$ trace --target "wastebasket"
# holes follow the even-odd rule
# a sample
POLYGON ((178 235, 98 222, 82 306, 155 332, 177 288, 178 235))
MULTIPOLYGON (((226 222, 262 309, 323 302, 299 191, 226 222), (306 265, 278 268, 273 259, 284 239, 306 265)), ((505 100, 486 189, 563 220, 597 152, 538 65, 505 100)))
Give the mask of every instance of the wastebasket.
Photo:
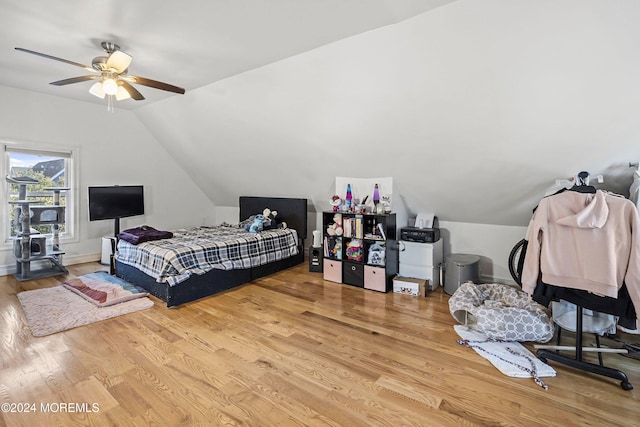
POLYGON ((480 257, 476 255, 462 254, 452 254, 446 257, 445 270, 444 291, 451 296, 463 282, 471 281, 475 283, 479 283, 479 265, 480 257))

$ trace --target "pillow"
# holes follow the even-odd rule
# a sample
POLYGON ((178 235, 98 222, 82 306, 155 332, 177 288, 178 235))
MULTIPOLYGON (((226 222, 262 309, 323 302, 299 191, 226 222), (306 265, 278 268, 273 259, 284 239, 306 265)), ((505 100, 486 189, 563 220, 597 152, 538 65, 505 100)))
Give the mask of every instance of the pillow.
POLYGON ((485 334, 489 339, 512 341, 529 341, 548 342, 553 338, 555 327, 553 322, 543 307, 529 298, 528 294, 512 286, 501 284, 475 284, 471 282, 467 282, 460 285, 449 300, 450 313, 460 323, 485 334))

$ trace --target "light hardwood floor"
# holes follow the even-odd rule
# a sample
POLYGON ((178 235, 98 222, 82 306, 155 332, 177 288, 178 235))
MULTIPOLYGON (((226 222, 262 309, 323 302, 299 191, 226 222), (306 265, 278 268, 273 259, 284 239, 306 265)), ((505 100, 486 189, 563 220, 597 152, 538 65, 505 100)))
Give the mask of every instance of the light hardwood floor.
MULTIPOLYGON (((624 392, 617 381, 554 364, 558 376, 544 379, 550 388, 546 391, 529 379, 507 378, 471 349, 458 345, 447 303, 449 297, 440 289, 423 298, 390 293, 384 294, 323 281, 321 274, 311 273, 302 265, 211 297, 168 310, 158 299, 150 309, 41 338, 32 337, 16 295, 23 290, 57 285, 65 276, 20 283, 11 276, 0 277, 0 328, 1 334, 0 395, 2 403, 36 405, 35 413, 1 413, 0 426, 96 425, 139 426, 247 425, 262 426, 311 425, 367 426, 512 425, 523 426, 627 426, 640 425, 640 361, 613 354, 604 354, 605 365, 623 369, 637 389, 624 392), (72 412, 61 410, 61 403, 82 404, 96 412, 72 412)), ((80 275, 104 268, 95 262, 69 267, 70 275, 80 275)))

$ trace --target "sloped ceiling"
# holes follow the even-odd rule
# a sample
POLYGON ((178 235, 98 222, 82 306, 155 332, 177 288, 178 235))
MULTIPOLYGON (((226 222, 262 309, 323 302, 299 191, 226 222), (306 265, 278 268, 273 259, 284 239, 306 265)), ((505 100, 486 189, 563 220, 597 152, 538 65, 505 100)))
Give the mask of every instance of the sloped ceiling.
MULTIPOLYGON (((605 177, 603 187, 624 194, 632 181, 629 163, 640 160, 640 51, 640 3, 634 0, 558 0, 550 1, 500 0, 414 1, 255 1, 245 2, 186 2, 164 7, 153 2, 106 2, 91 8, 79 1, 64 2, 67 14, 60 14, 47 2, 14 3, 12 19, 0 15, 23 38, 3 43, 1 84, 32 90, 56 90, 45 83, 70 76, 68 66, 10 51, 16 45, 81 62, 93 56, 99 40, 112 38, 135 57, 130 72, 187 87, 186 95, 169 95, 149 89, 143 92, 152 101, 135 106, 134 113, 217 206, 236 206, 238 195, 305 196, 317 211, 327 209, 336 176, 394 177, 394 197, 411 215, 422 211, 436 212, 443 221, 525 226, 537 201, 557 179, 569 178, 583 169, 605 177), (5 77, 4 70, 21 72, 21 77, 5 77), (34 73, 42 86, 32 83, 34 73)), ((76 94, 59 95, 86 99, 85 88, 76 94)))
MULTIPOLYGON (((221 0, 187 0, 179 2, 106 0, 98 1, 73 0, 58 2, 43 0, 3 0, 1 4, 0 23, 0 84, 95 103, 106 102, 87 94, 92 81, 60 87, 47 84, 53 81, 90 74, 79 67, 16 51, 13 47, 21 47, 90 66, 92 58, 105 54, 99 44, 103 41, 113 41, 134 58, 128 73, 173 84, 185 88, 188 92, 211 83, 353 35, 398 22, 452 1, 448 0, 221 0)), ((118 108, 132 109, 176 95, 145 87, 138 87, 147 101, 126 100, 118 104, 118 108)))
POLYGON ((369 31, 194 90, 190 97, 176 97, 135 110, 138 116, 216 204, 234 206, 239 194, 261 194, 308 197, 317 211, 328 209, 335 176, 394 177, 394 197, 412 215, 422 211, 435 212, 441 220, 504 225, 526 225, 536 204, 555 180, 570 178, 583 169, 604 177, 603 188, 627 194, 633 172, 628 163, 640 160, 640 62, 638 52, 640 3, 632 1, 611 2, 572 0, 541 2, 500 0, 460 0, 391 26, 369 31))

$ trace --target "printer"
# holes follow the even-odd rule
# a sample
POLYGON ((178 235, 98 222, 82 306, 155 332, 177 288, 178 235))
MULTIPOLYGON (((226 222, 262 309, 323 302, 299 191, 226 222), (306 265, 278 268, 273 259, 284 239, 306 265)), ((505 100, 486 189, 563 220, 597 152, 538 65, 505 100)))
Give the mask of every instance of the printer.
POLYGON ((400 233, 400 240, 421 243, 432 243, 437 242, 440 238, 440 232, 438 218, 432 214, 418 214, 415 222, 415 226, 401 228, 400 233))

